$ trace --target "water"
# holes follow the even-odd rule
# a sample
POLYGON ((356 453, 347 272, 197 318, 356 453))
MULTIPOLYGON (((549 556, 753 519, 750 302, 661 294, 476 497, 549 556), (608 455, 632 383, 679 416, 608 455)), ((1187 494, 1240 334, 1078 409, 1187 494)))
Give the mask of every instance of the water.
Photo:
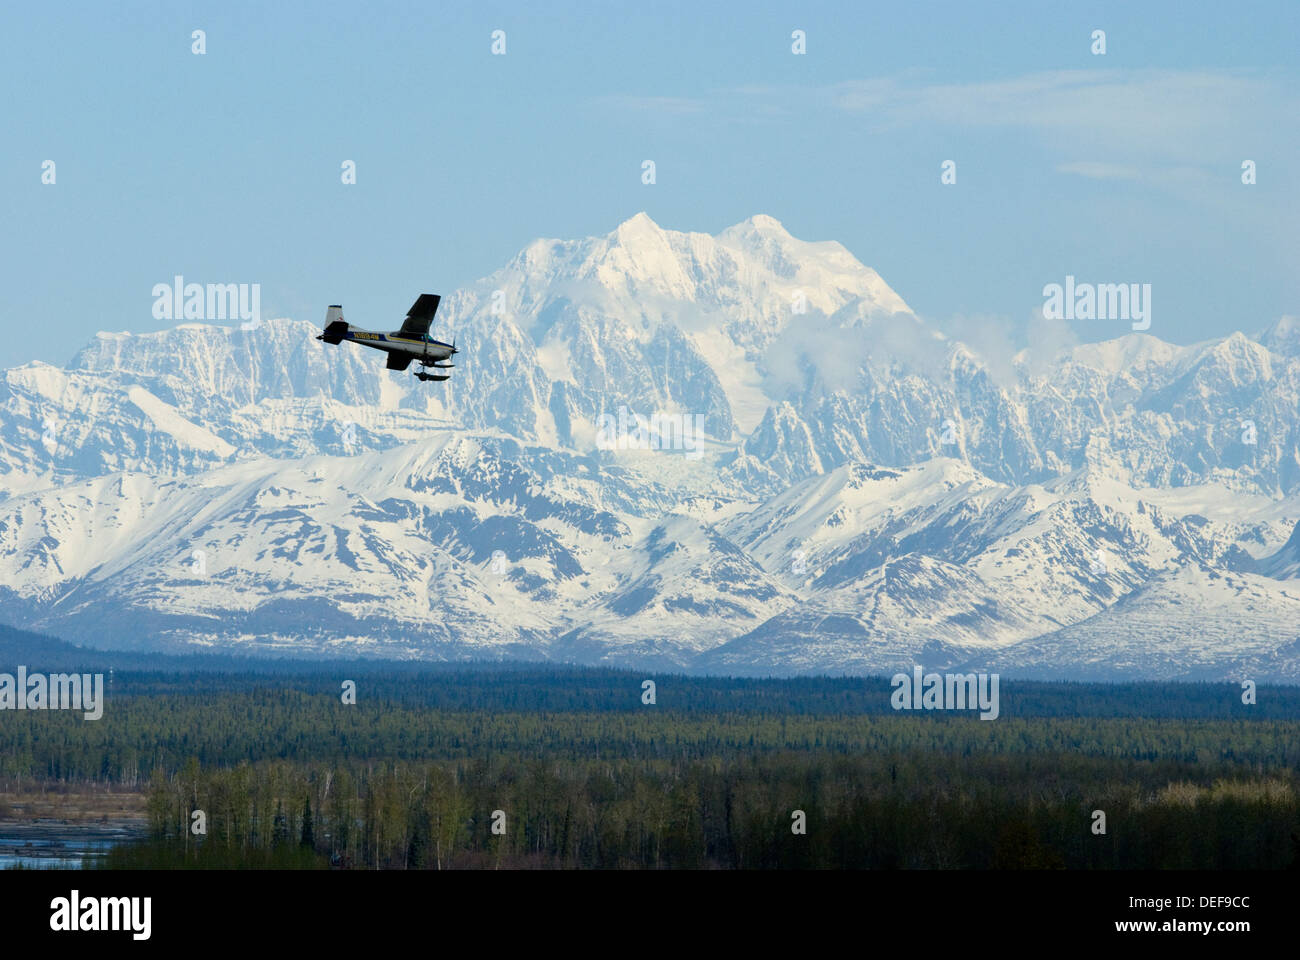
POLYGON ((83 869, 88 859, 102 854, 119 844, 138 841, 144 833, 143 824, 133 821, 119 821, 104 823, 67 823, 55 820, 0 824, 0 869, 14 868, 68 870, 83 869))

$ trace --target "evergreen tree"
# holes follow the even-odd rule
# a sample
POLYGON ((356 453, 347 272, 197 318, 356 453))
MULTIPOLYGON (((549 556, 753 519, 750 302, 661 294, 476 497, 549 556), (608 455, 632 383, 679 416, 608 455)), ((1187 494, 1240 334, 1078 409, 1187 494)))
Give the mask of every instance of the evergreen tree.
POLYGON ((305 799, 302 820, 302 831, 301 835, 300 846, 314 850, 314 832, 312 814, 310 800, 310 794, 305 799))
POLYGON ((272 841, 273 847, 279 847, 288 841, 289 835, 288 823, 284 812, 282 800, 278 800, 273 822, 272 841))

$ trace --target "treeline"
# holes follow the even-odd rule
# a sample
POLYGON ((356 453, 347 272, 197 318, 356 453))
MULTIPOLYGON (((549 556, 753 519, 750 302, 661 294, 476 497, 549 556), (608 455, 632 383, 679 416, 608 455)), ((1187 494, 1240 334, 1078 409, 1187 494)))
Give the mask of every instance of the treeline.
POLYGON ((1153 762, 1066 754, 940 755, 912 752, 846 757, 788 751, 704 761, 679 758, 551 761, 516 755, 450 763, 240 764, 229 770, 206 770, 193 761, 176 774, 156 773, 149 787, 151 842, 115 848, 104 861, 106 867, 350 867, 356 869, 544 868, 1133 869, 1274 869, 1300 866, 1300 806, 1294 774, 1217 780, 1202 769, 1191 779, 1170 781, 1169 770, 1153 762), (194 835, 195 811, 201 811, 205 835, 194 835))
MULTIPOLYGON (((319 663, 276 674, 210 671, 116 672, 109 699, 176 694, 207 696, 241 692, 276 691, 338 695, 343 680, 356 681, 358 701, 380 700, 405 706, 442 709, 547 712, 642 712, 642 681, 656 681, 656 705, 661 709, 687 713, 893 715, 890 680, 885 677, 830 677, 763 679, 704 677, 537 664, 405 665, 389 670, 375 663, 333 665, 327 670, 319 663)), ((1242 704, 1242 687, 1227 683, 1145 683, 1123 684, 1004 680, 1000 682, 1000 716, 1127 717, 1185 719, 1287 719, 1300 717, 1300 686, 1268 686, 1257 689, 1255 704, 1242 704)))
MULTIPOLYGON (((407 706, 443 709, 562 712, 635 712, 641 709, 641 682, 656 679, 658 707, 679 712, 801 714, 891 714, 889 677, 825 677, 766 679, 711 677, 537 663, 446 663, 370 660, 304 660, 241 657, 222 654, 175 655, 90 649, 0 625, 0 673, 22 664, 37 672, 89 672, 106 674, 110 705, 122 698, 176 694, 203 697, 264 690, 307 693, 337 693, 343 679, 357 682, 359 701, 382 700, 407 706)), ((1300 685, 1259 687, 1256 704, 1244 705, 1239 683, 1090 683, 1016 680, 1001 678, 1001 716, 1281 719, 1300 717, 1300 685)))
POLYGON ((352 760, 417 762, 467 759, 481 756, 544 757, 560 760, 700 760, 785 751, 806 751, 848 756, 919 751, 960 756, 1041 754, 1125 758, 1149 762, 1162 769, 1221 768, 1231 773, 1293 768, 1300 764, 1300 722, 1282 721, 1005 717, 986 722, 965 714, 937 712, 852 715, 681 712, 647 705, 634 712, 510 712, 425 709, 382 700, 346 705, 337 696, 284 690, 210 696, 174 695, 122 698, 96 722, 69 711, 12 711, 0 718, 0 777, 138 783, 158 769, 171 776, 191 757, 208 769, 276 758, 305 763, 352 760))

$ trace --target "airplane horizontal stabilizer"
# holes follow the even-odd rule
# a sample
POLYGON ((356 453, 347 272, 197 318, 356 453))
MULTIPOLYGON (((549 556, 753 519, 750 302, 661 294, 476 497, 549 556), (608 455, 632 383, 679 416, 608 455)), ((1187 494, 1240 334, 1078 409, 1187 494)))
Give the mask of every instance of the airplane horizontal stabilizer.
POLYGON ((337 319, 328 323, 320 339, 327 343, 334 344, 340 343, 347 333, 349 325, 343 319, 337 319))

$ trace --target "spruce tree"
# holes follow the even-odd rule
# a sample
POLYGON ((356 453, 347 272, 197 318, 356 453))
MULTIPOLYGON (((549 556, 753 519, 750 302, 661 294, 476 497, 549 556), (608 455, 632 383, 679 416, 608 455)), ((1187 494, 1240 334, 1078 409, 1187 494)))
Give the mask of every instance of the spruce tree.
POLYGON ((309 794, 305 799, 302 822, 302 830, 300 846, 307 848, 314 849, 314 834, 312 814, 309 794))

